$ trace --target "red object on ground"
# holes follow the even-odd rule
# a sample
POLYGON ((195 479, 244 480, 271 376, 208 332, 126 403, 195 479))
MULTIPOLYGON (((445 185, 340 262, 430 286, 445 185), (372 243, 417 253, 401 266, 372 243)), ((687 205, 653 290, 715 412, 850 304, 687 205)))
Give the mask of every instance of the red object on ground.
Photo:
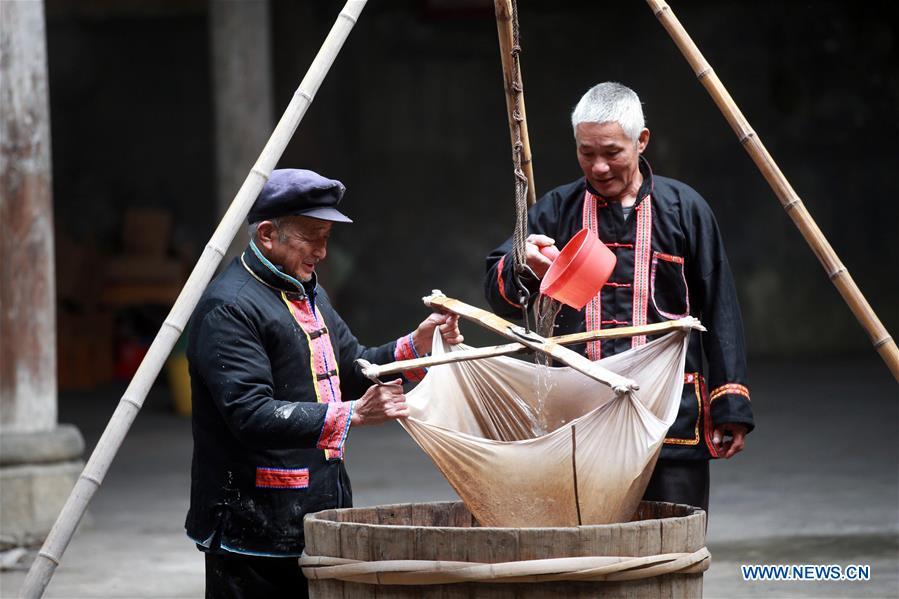
POLYGON ((582 309, 599 291, 609 278, 616 264, 616 255, 586 228, 578 232, 565 246, 549 268, 541 283, 540 292, 578 310, 582 309))
POLYGON ((127 339, 119 342, 114 367, 114 376, 120 380, 130 380, 136 372, 147 352, 149 348, 149 344, 140 342, 135 340, 127 339))

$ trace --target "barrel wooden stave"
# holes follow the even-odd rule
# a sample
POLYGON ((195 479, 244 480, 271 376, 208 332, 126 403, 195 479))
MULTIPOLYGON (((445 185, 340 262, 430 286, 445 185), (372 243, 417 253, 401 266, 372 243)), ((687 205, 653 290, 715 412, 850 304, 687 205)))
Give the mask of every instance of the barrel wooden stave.
MULTIPOLYGON (((693 552, 705 545, 705 513, 694 508, 654 502, 642 502, 631 522, 571 528, 481 528, 461 502, 437 502, 331 510, 307 516, 305 523, 306 552, 310 555, 327 556, 368 561, 385 560, 436 560, 493 563, 522 560, 590 556, 646 556, 664 553, 693 552)), ((577 599, 591 597, 628 598, 699 597, 702 593, 702 573, 665 575, 653 578, 618 582, 470 583, 435 585, 379 585, 327 580, 310 580, 310 596, 314 599, 367 598, 523 599, 554 597, 577 599)))

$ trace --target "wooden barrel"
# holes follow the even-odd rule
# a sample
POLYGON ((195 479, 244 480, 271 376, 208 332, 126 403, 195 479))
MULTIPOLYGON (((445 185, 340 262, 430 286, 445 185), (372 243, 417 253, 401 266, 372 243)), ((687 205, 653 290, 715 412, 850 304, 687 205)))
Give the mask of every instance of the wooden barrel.
POLYGON ((461 501, 328 510, 305 516, 306 556, 300 560, 309 579, 310 596, 314 599, 385 597, 398 598, 441 597, 445 598, 628 597, 701 597, 703 572, 710 565, 705 545, 706 516, 702 510, 688 506, 644 501, 630 522, 565 528, 481 528, 461 501), (433 584, 396 583, 396 565, 411 564, 413 568, 432 568, 436 560, 454 567, 467 567, 449 562, 495 564, 554 558, 585 558, 565 561, 583 563, 589 556, 646 558, 649 568, 640 564, 640 560, 627 560, 629 569, 596 581, 596 569, 573 575, 560 575, 551 580, 529 576, 510 581, 500 580, 433 584), (336 563, 368 568, 381 572, 364 576, 330 578, 325 572, 336 563), (670 562, 679 554, 677 574, 670 562))

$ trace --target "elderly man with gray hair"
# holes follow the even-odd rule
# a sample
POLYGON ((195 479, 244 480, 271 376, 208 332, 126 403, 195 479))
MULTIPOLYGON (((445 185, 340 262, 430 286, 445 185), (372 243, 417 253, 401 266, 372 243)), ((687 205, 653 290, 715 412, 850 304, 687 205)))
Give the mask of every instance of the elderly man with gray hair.
MULTIPOLYGON (((742 323, 736 291, 716 220, 706 201, 687 184, 654 174, 643 154, 650 140, 638 94, 620 83, 606 82, 592 87, 577 104, 571 116, 578 161, 584 177, 550 191, 528 211, 527 264, 533 273, 515 275, 511 238, 487 255, 486 297, 496 313, 509 318, 521 317, 520 295, 512 291, 524 286, 533 298, 551 262, 540 250, 550 246, 563 247, 582 227, 590 230, 615 253, 618 261, 610 278, 597 295, 580 311, 564 306, 556 319, 556 334, 655 323, 691 315, 700 318, 708 331, 692 333, 685 366, 683 394, 677 419, 667 434, 659 461, 643 498, 708 508, 710 458, 730 458, 743 449, 745 437, 754 425, 748 390, 742 323)), ((574 347, 593 360, 623 352, 653 339, 640 336, 597 341, 574 347)))

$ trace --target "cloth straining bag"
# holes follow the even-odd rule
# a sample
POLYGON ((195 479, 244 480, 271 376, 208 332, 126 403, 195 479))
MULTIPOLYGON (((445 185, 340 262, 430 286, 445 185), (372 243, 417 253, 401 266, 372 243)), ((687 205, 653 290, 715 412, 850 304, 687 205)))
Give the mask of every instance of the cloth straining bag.
MULTIPOLYGON (((639 390, 618 396, 611 389, 570 368, 543 367, 507 356, 433 366, 419 385, 406 396, 411 415, 402 425, 434 462, 482 526, 522 527, 597 524, 626 521, 633 515, 647 485, 668 429, 676 418, 683 386, 683 374, 689 331, 676 331, 649 343, 600 361, 601 366, 638 382, 639 390)), ((466 349, 466 345, 446 346, 439 335, 434 335, 433 355, 466 349)))

